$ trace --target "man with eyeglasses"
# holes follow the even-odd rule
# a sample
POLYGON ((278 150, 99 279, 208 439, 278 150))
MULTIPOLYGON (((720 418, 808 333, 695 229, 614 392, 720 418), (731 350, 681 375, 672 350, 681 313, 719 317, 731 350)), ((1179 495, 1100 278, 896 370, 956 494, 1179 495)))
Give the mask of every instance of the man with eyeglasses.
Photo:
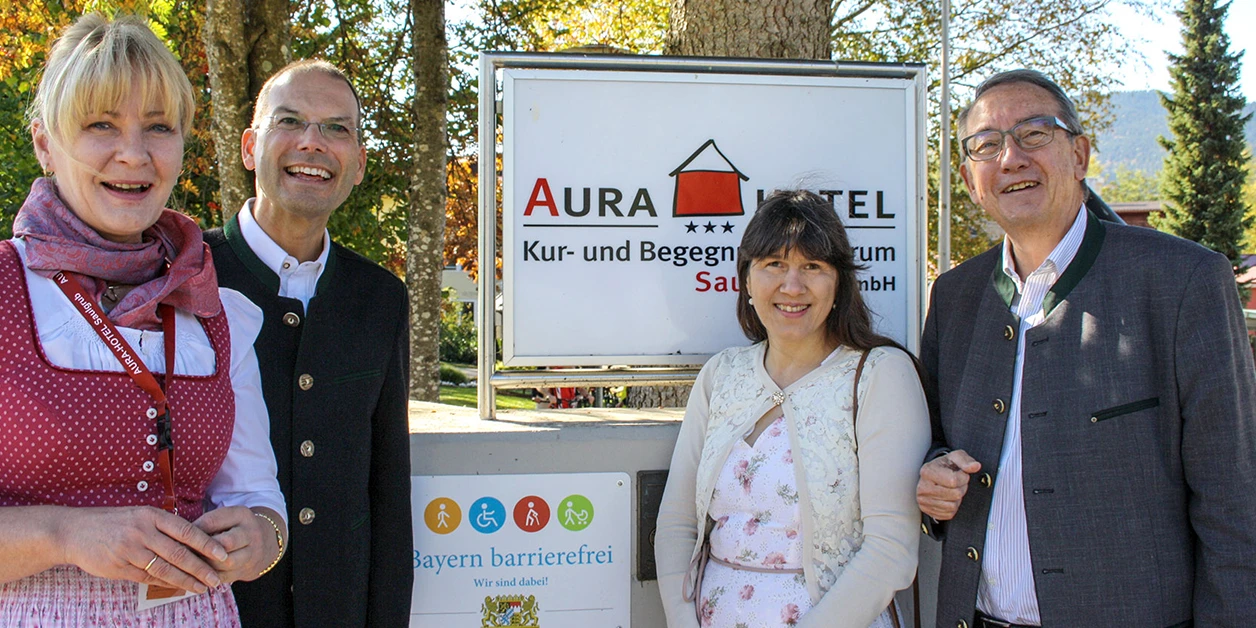
POLYGON ((940 276, 934 285, 920 355, 933 380, 934 448, 921 470, 917 496, 928 532, 943 540, 937 619, 938 627, 1250 626, 1256 613, 1256 376, 1232 269, 1226 258, 1193 243, 1149 229, 1100 222, 1085 206, 1090 144, 1071 101, 1055 83, 1038 72, 1017 69, 984 81, 957 120, 963 155, 961 173, 970 195, 1007 234, 1002 244, 940 276))
POLYGON ((268 575, 233 587, 244 627, 325 626, 407 626, 413 578, 408 421, 408 301, 404 284, 386 270, 330 240, 327 221, 365 175, 366 153, 361 136, 360 104, 353 86, 340 70, 323 61, 299 61, 279 70, 261 88, 252 124, 241 136, 244 165, 256 173, 256 195, 221 229, 206 233, 221 284, 239 290, 261 308, 262 330, 255 344, 281 487, 287 500, 291 550, 268 575))

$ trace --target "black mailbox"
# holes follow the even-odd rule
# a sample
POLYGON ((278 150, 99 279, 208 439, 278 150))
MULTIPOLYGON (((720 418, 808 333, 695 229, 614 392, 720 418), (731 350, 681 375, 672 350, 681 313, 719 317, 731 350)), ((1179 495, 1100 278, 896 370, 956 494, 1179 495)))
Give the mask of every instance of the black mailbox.
POLYGON ((637 510, 638 514, 637 529, 638 533, 637 546, 638 551, 637 562, 637 579, 641 581, 656 580, 657 574, 654 553, 656 521, 668 475, 668 470, 637 471, 636 485, 638 490, 637 510))

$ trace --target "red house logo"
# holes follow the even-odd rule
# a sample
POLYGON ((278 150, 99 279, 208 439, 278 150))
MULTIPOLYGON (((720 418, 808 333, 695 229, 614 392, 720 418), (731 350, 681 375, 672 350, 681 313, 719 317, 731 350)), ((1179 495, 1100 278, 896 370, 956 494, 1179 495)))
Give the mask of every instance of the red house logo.
POLYGON ((674 217, 701 216, 732 216, 744 214, 741 196, 740 182, 750 179, 732 164, 720 150, 713 139, 709 139, 668 176, 676 176, 673 209, 674 217))

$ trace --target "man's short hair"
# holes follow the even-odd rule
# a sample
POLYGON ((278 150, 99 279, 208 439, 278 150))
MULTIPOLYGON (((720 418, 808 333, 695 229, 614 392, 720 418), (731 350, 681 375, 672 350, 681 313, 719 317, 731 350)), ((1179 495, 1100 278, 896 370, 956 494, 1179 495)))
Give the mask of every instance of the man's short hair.
POLYGON ((997 74, 987 79, 978 86, 971 102, 959 112, 957 123, 958 137, 963 138, 968 135, 967 120, 971 110, 987 91, 1002 85, 1021 83, 1037 86, 1049 92, 1056 102, 1059 108, 1058 116, 1071 132, 1077 135, 1084 134, 1075 105, 1061 87, 1041 72, 1029 69, 1017 69, 997 74))
POLYGON ((252 126, 256 128, 265 116, 269 115, 270 107, 269 99, 271 90, 280 79, 289 74, 318 73, 341 80, 348 86, 354 98, 356 107, 356 118, 354 123, 358 130, 359 143, 361 136, 362 115, 360 98, 356 89, 346 74, 334 65, 321 59, 305 59, 290 63, 279 70, 266 81, 259 92, 255 106, 252 122, 252 126))

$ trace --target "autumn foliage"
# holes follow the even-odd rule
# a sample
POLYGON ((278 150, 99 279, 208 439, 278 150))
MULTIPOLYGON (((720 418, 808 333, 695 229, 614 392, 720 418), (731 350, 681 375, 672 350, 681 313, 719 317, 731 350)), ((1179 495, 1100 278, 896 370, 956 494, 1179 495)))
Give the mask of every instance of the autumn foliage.
MULTIPOLYGON (((186 140, 183 175, 172 193, 169 206, 193 217, 205 228, 221 225, 221 213, 213 200, 216 189, 213 148, 208 138, 208 71, 199 33, 204 21, 203 3, 174 2, 167 0, 67 0, 63 2, 6 2, 0 1, 0 117, 0 190, 8 200, 24 198, 33 180, 40 172, 31 144, 25 112, 39 79, 47 49, 62 30, 85 11, 94 10, 108 14, 131 13, 147 17, 151 28, 168 44, 187 74, 198 100, 195 118, 186 140)), ((19 205, 14 201, 0 206, 0 237, 9 237, 12 219, 19 205)))

